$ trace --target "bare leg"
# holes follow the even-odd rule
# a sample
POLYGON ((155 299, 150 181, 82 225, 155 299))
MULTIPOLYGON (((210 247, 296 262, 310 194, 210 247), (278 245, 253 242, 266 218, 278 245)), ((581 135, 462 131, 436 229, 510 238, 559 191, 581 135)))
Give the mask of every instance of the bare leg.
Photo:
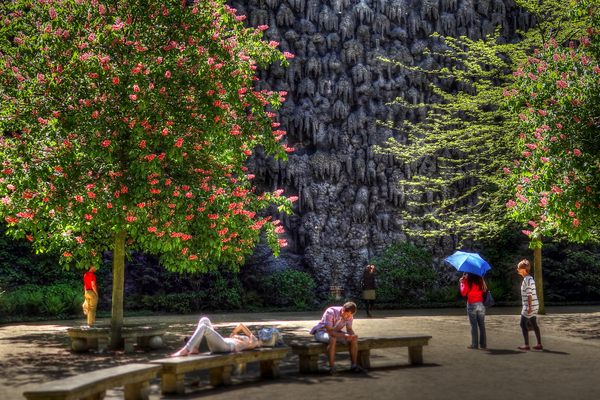
POLYGON ((328 352, 328 356, 329 364, 330 368, 335 368, 335 358, 336 346, 337 338, 331 334, 327 348, 328 352))
POLYGON ((185 346, 175 353, 171 355, 173 357, 184 356, 198 352, 198 348, 204 336, 207 329, 212 329, 212 325, 209 319, 203 316, 199 321, 196 329, 192 336, 189 339, 185 346))
POLYGON ((351 359, 351 363, 353 366, 358 364, 357 363, 358 347, 357 339, 359 339, 355 336, 350 340, 349 345, 349 351, 351 359))

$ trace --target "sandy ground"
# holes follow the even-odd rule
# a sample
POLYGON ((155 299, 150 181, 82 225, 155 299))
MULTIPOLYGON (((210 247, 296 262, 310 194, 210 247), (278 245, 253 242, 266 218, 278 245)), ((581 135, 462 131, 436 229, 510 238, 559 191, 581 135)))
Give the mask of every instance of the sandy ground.
MULTIPOLYGON (((466 348, 470 341, 468 320, 464 309, 402 310, 376 312, 375 318, 367 319, 361 311, 355 320, 355 332, 364 336, 422 333, 434 336, 429 345, 424 348, 424 366, 409 366, 406 348, 372 351, 372 369, 362 376, 343 371, 349 367, 348 355, 339 355, 339 375, 332 377, 326 373, 327 365, 325 357, 321 358, 322 373, 305 375, 298 374, 297 358, 290 354, 283 362, 281 379, 271 381, 259 380, 256 367, 250 364, 245 375, 235 377, 233 386, 215 389, 207 385, 206 373, 192 374, 186 379, 187 390, 184 396, 161 396, 158 379, 152 382, 150 399, 306 399, 317 398, 342 399, 519 399, 600 399, 600 306, 547 308, 547 314, 539 317, 544 348, 542 352, 522 352, 516 349, 522 342, 519 325, 519 308, 490 308, 486 320, 488 339, 488 351, 474 351, 466 348)), ((119 352, 75 354, 70 351, 66 328, 82 324, 83 320, 8 325, 0 326, 0 400, 23 399, 22 392, 40 383, 97 369, 133 362, 144 362, 166 356, 181 346, 183 337, 193 332, 198 315, 125 318, 127 323, 146 323, 165 327, 167 331, 164 349, 126 354, 119 352)), ((210 315, 212 321, 226 333, 235 322, 245 322, 253 328, 277 325, 287 338, 308 337, 307 331, 320 317, 319 313, 248 313, 210 315)), ((108 391, 106 399, 122 398, 122 388, 108 391)), ((109 322, 101 319, 98 324, 109 322)))

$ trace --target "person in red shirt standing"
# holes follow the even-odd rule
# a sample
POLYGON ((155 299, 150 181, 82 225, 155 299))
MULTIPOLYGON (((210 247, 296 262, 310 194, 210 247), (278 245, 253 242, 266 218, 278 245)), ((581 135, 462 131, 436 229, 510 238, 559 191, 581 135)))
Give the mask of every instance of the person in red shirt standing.
POLYGON ((84 275, 83 282, 84 280, 84 296, 85 300, 83 304, 83 311, 87 318, 87 323, 90 328, 95 322, 97 304, 98 302, 98 294, 95 271, 96 270, 94 266, 91 266, 87 272, 84 275))
POLYGON ((467 347, 470 349, 487 349, 485 322, 485 307, 483 303, 483 298, 485 291, 485 285, 482 277, 469 273, 465 273, 460 279, 460 287, 461 295, 467 298, 467 311, 471 327, 471 345, 467 347))

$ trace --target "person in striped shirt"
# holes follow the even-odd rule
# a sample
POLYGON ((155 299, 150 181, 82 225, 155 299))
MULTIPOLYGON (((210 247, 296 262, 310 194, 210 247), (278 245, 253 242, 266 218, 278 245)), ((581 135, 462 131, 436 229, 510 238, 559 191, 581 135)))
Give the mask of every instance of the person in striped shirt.
POLYGON ((541 336, 536 317, 539 309, 539 303, 536 290, 535 282, 530 273, 531 266, 527 259, 522 259, 517 266, 517 271, 523 279, 521 286, 522 308, 520 325, 521 327, 524 339, 524 345, 517 348, 520 350, 530 350, 529 341, 529 332, 528 325, 532 326, 536 337, 537 345, 533 346, 533 350, 542 350, 541 336))

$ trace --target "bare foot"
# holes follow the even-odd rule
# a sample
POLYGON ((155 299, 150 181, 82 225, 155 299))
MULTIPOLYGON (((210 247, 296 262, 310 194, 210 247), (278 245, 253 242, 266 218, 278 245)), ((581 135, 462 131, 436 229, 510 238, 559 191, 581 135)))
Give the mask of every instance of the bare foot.
POLYGON ((190 353, 189 352, 186 348, 183 348, 178 351, 170 355, 172 356, 169 357, 173 357, 186 356, 190 353))

